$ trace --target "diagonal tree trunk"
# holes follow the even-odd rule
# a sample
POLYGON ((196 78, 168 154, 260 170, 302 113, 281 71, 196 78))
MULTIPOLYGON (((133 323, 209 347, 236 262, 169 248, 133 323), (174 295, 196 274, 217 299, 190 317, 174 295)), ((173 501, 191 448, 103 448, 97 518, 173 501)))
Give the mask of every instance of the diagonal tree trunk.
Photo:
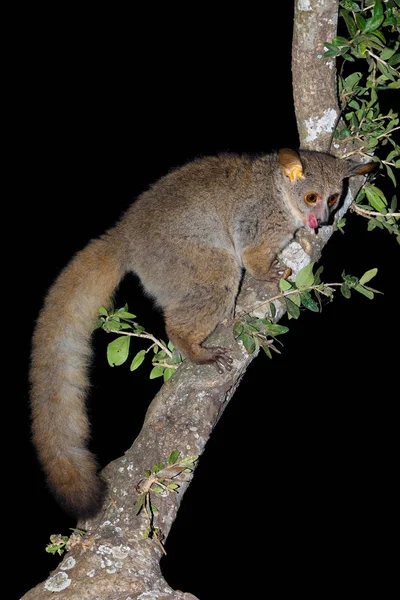
MULTIPOLYGON (((109 485, 109 493, 102 512, 95 519, 78 524, 89 533, 72 547, 57 569, 47 580, 25 594, 24 600, 44 600, 51 597, 63 600, 101 599, 105 600, 140 599, 194 599, 194 595, 173 590, 165 581, 160 570, 161 544, 142 538, 148 524, 144 512, 137 517, 135 507, 144 471, 160 460, 166 461, 172 450, 177 449, 184 456, 196 454, 201 455, 212 432, 255 354, 251 355, 233 337, 231 325, 220 325, 209 342, 232 348, 234 367, 232 372, 218 375, 213 367, 183 364, 175 374, 162 388, 150 405, 141 433, 124 456, 110 463, 103 471, 109 485)), ((295 108, 302 148, 329 151, 332 133, 339 115, 336 92, 336 74, 334 61, 323 58, 324 42, 331 39, 336 33, 338 2, 330 0, 298 0, 296 4, 293 43, 293 84, 295 108)), ((332 227, 324 227, 318 236, 304 232, 282 254, 282 260, 296 272, 311 260, 316 260, 332 232, 332 227)), ((179 493, 165 493, 157 499, 157 512, 155 524, 166 538, 175 518, 184 493, 190 482, 187 477, 181 481, 179 493)), ((238 309, 248 311, 263 299, 276 295, 276 286, 255 281, 246 275, 238 302, 238 309)), ((277 302, 277 320, 284 314, 284 307, 277 302)))

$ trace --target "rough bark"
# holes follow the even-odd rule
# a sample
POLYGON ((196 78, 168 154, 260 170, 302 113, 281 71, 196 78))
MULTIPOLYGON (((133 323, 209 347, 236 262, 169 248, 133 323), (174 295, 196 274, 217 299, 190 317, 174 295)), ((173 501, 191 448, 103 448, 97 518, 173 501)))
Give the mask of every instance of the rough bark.
MULTIPOLYGON (((135 505, 138 495, 137 486, 143 478, 144 471, 160 460, 165 460, 173 449, 180 450, 183 456, 202 453, 206 443, 247 368, 256 355, 250 355, 233 337, 231 323, 218 327, 208 343, 231 347, 234 360, 233 371, 220 376, 213 367, 184 364, 162 388, 150 405, 142 431, 125 455, 109 464, 104 471, 109 487, 109 494, 103 511, 97 518, 79 524, 88 534, 70 550, 54 573, 45 581, 24 595, 24 600, 44 600, 51 597, 61 600, 95 599, 110 600, 159 599, 195 599, 193 595, 171 589, 162 576, 159 565, 162 554, 161 546, 154 541, 142 538, 147 522, 144 513, 136 516, 135 505)), ((332 132, 339 114, 337 102, 335 67, 333 61, 323 58, 324 42, 335 36, 338 2, 330 0, 298 0, 296 4, 293 45, 293 83, 295 107, 302 148, 329 151, 332 132)), ((283 251, 281 258, 295 273, 311 260, 317 260, 323 247, 332 233, 332 227, 323 227, 319 234, 302 232, 292 244, 283 251)), ((190 482, 188 478, 182 482, 178 493, 166 493, 156 500, 158 511, 155 524, 167 536, 175 518, 184 493, 190 482)), ((255 281, 246 275, 236 309, 248 311, 263 300, 276 294, 276 286, 255 281)), ((284 313, 284 306, 277 301, 277 320, 284 313)))
POLYGON ((329 151, 333 132, 339 117, 339 110, 336 91, 336 75, 335 60, 324 58, 325 42, 332 39, 336 34, 338 13, 338 0, 327 1, 313 0, 297 0, 295 7, 292 52, 292 75, 294 104, 298 129, 302 148, 325 152, 329 151))

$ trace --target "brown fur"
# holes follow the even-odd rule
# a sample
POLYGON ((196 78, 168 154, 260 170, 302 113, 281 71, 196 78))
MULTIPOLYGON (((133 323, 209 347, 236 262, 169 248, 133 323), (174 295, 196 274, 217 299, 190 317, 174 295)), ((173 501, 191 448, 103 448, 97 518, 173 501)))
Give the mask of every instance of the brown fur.
POLYGON ((311 212, 322 224, 328 216, 327 201, 332 194, 341 193, 343 178, 372 169, 365 165, 359 168, 324 154, 302 152, 300 158, 294 151, 286 150, 282 153, 255 158, 226 155, 197 160, 169 174, 140 196, 114 228, 79 252, 62 272, 48 293, 33 336, 32 362, 30 371, 33 439, 50 485, 61 503, 73 514, 82 517, 94 515, 100 508, 104 493, 104 484, 97 474, 96 461, 86 447, 89 429, 85 408, 85 398, 89 384, 87 371, 91 356, 90 339, 100 304, 106 305, 119 282, 128 271, 137 272, 145 289, 163 309, 168 335, 182 353, 194 362, 215 364, 219 371, 231 368, 231 359, 224 348, 203 348, 202 343, 222 320, 231 313, 238 290, 243 267, 258 279, 267 279, 275 256, 304 224, 311 212), (304 195, 309 192, 317 193, 319 199, 315 206, 305 205, 304 195))

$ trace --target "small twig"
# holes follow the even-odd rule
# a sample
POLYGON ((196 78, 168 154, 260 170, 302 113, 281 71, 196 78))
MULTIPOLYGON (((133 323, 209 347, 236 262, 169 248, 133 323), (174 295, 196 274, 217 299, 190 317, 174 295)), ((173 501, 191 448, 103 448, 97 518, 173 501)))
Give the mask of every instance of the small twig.
MULTIPOLYGON (((322 294, 327 295, 323 289, 319 289, 321 284, 317 284, 307 288, 304 290, 300 290, 296 288, 282 292, 264 301, 254 305, 249 311, 241 313, 235 317, 235 319, 243 316, 249 314, 263 305, 268 304, 276 300, 282 299, 288 296, 296 294, 300 294, 306 291, 312 290, 316 290, 322 294)), ((323 284, 324 288, 337 287, 341 287, 344 283, 330 283, 326 284, 323 284)))
POLYGON ((400 126, 397 127, 395 127, 388 132, 389 133, 385 132, 376 137, 376 139, 379 139, 383 137, 389 137, 391 134, 393 132, 400 129, 400 126))
MULTIPOLYGON (((366 147, 363 145, 358 149, 345 154, 345 155, 339 157, 341 160, 346 159, 353 155, 358 154, 362 155, 363 156, 368 156, 368 158, 372 158, 361 151, 366 147)), ((348 139, 350 138, 345 138, 348 139)), ((353 137, 352 135, 351 137, 353 137)))
POLYGON ((350 210, 355 212, 367 218, 378 216, 382 217, 387 218, 395 217, 398 218, 400 217, 400 213, 389 212, 385 214, 382 213, 377 211, 373 211, 359 207, 356 203, 353 202, 350 206, 350 210))
POLYGON ((118 335, 124 335, 133 337, 137 337, 147 339, 149 339, 154 342, 152 346, 150 348, 155 346, 156 345, 161 347, 171 359, 173 355, 171 351, 161 342, 151 334, 145 333, 138 333, 123 331, 113 331, 115 330, 111 331, 114 333, 118 333, 118 335))
POLYGON ((386 62, 386 61, 382 59, 378 56, 373 53, 372 51, 368 50, 367 49, 367 53, 378 61, 385 65, 386 67, 392 69, 397 75, 397 70, 386 62))
POLYGON ((168 368, 176 369, 181 365, 177 364, 175 365, 173 364, 163 363, 159 362, 152 362, 153 366, 158 366, 168 368))

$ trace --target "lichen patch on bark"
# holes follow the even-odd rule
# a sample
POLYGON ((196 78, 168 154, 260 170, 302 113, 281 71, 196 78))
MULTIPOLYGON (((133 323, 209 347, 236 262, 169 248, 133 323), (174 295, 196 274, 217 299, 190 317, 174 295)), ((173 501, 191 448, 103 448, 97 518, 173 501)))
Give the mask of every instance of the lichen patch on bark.
POLYGON ((307 131, 307 135, 304 142, 311 142, 315 140, 323 133, 332 133, 335 127, 337 120, 338 115, 335 109, 332 108, 325 110, 321 117, 311 117, 305 121, 305 126, 307 131))

